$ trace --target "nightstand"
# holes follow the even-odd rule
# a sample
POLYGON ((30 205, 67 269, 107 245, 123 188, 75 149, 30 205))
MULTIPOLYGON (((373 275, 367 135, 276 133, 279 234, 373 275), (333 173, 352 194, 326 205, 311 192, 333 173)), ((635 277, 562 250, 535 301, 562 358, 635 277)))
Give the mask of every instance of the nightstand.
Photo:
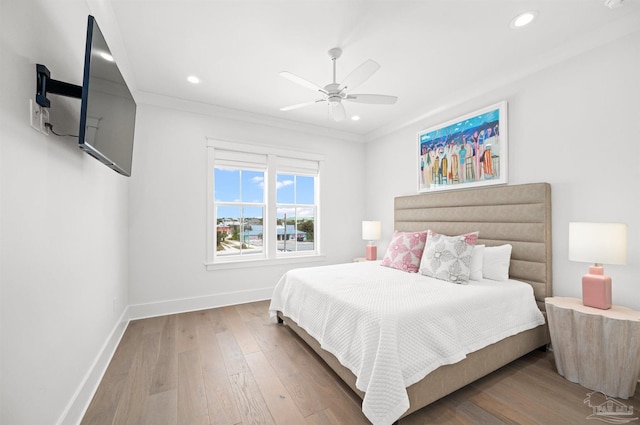
POLYGON ((562 297, 548 297, 545 302, 553 351, 558 373, 568 380, 593 390, 599 391, 609 396, 626 399, 634 395, 640 371, 640 312, 623 307, 615 306, 605 310, 584 306, 581 299, 562 297))
POLYGON ((362 262, 369 261, 365 258, 367 257, 357 257, 353 259, 353 262, 362 262))

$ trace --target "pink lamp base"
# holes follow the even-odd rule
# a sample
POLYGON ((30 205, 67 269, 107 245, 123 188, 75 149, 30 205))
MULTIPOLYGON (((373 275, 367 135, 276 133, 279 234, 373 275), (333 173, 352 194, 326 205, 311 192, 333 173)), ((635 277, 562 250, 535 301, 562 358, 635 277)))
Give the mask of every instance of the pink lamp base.
POLYGON ((371 261, 376 260, 377 260, 377 246, 375 245, 370 244, 366 246, 366 259, 371 261))
POLYGON ((591 266, 589 269, 589 273, 583 276, 582 281, 582 291, 583 303, 584 305, 600 309, 610 309, 612 305, 612 301, 611 280, 610 276, 604 275, 604 269, 600 266, 591 266))

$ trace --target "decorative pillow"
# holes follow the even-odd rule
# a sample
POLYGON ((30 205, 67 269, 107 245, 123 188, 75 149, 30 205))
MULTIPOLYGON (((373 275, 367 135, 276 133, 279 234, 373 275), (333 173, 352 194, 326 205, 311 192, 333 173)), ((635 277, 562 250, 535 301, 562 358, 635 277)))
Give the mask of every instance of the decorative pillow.
POLYGON ((427 240, 420 265, 420 272, 424 275, 459 284, 467 284, 469 278, 472 252, 478 237, 479 232, 475 232, 457 236, 447 236, 438 234, 430 230, 427 233, 427 240))
POLYGON ((485 245, 476 245, 473 247, 471 259, 470 268, 469 280, 479 281, 483 279, 483 265, 484 253, 485 245))
POLYGON ((505 245, 491 247, 485 246, 483 262, 483 278, 500 281, 506 281, 509 277, 509 270, 512 245, 507 244, 505 245))
POLYGON ((427 232, 403 232, 395 231, 380 265, 414 273, 418 271, 422 254, 424 249, 427 236, 427 232))

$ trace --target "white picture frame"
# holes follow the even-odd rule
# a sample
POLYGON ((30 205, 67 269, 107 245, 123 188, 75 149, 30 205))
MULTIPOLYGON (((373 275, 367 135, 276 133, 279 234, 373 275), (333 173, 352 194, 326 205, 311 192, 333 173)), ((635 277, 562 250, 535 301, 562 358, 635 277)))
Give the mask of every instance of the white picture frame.
POLYGON ((469 188, 481 186, 506 184, 508 180, 508 148, 507 101, 502 101, 418 132, 417 139, 418 161, 418 192, 425 192, 469 188))

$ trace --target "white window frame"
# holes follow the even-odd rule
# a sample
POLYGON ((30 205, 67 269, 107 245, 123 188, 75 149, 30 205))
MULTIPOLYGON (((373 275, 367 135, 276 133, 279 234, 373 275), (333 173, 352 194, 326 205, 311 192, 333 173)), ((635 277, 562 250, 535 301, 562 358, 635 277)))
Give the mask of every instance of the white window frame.
MULTIPOLYGON (((264 230, 264 221, 267 209, 267 200, 263 197, 262 202, 230 201, 221 201, 215 202, 216 206, 234 207, 238 208, 253 207, 262 208, 263 228, 264 230)), ((243 164, 237 163, 232 165, 228 164, 222 164, 216 163, 219 168, 224 168, 235 169, 240 168, 244 171, 256 171, 263 172, 266 179, 267 169, 267 162, 264 163, 257 166, 252 164, 243 164)), ((266 252, 264 245, 261 255, 253 253, 251 254, 246 253, 242 254, 242 249, 239 257, 250 255, 254 258, 263 259, 265 258, 266 252)), ((214 235, 217 236, 217 227, 214 230, 214 235)), ((213 217, 217 226, 217 217, 213 217)), ((233 256, 229 258, 237 258, 233 256)), ((242 192, 242 185, 241 187, 241 194, 242 192)), ((214 182, 214 188, 215 186, 215 180, 214 182)), ((264 240, 264 234, 263 236, 263 242, 264 240)))
POLYGON ((321 261, 326 258, 322 253, 321 211, 320 204, 320 179, 324 157, 318 154, 291 150, 262 145, 256 145, 212 139, 207 139, 207 242, 205 266, 210 270, 315 261, 321 261), (233 156, 237 153, 238 165, 256 169, 256 162, 251 162, 252 158, 259 161, 266 156, 265 188, 265 211, 263 219, 263 242, 264 252, 262 256, 216 256, 216 212, 214 194, 214 170, 221 160, 216 160, 216 150, 221 155, 223 150, 226 157, 233 156), (315 210, 314 251, 289 252, 284 255, 277 253, 276 208, 276 174, 315 175, 314 195, 315 199, 315 210), (242 165, 244 157, 249 160, 242 165))

